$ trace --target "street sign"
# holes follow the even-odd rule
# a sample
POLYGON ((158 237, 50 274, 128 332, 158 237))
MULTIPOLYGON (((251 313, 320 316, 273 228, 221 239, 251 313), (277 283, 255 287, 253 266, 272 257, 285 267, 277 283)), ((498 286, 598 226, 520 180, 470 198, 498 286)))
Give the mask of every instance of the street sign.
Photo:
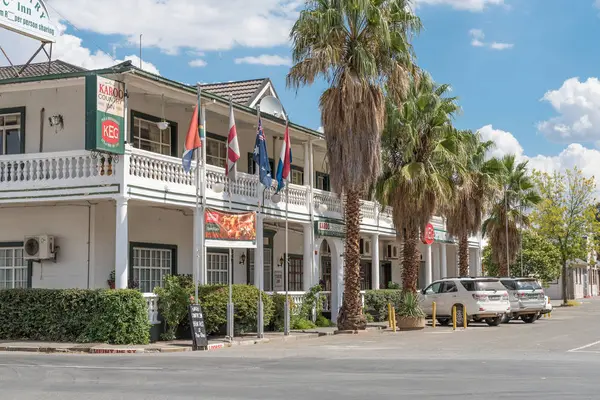
POLYGON ((434 242, 435 238, 435 231, 433 225, 429 222, 426 226, 421 239, 423 243, 427 245, 431 245, 434 242))

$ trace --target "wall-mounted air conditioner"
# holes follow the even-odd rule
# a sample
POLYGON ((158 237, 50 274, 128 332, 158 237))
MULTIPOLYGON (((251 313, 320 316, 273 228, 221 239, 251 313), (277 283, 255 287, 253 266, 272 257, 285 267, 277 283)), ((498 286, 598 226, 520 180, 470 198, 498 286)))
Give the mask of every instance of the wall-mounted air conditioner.
POLYGON ((54 259, 56 251, 54 237, 50 235, 37 235, 33 236, 26 236, 24 239, 24 260, 43 260, 54 259))

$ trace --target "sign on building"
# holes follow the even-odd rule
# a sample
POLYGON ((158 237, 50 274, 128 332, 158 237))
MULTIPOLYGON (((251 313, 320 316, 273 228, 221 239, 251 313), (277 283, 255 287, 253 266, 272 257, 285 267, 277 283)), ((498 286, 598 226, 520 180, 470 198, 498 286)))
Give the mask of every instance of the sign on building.
POLYGON ((86 97, 85 103, 86 109, 86 150, 117 154, 124 154, 125 130, 125 83, 94 75, 86 77, 85 87, 86 97))
POLYGON ((205 232, 206 247, 229 248, 256 248, 256 212, 237 213, 222 211, 214 209, 206 209, 205 214, 206 234, 205 232))
POLYGON ((0 27, 8 29, 15 32, 46 43, 55 43, 58 36, 58 31, 49 19, 47 8, 42 0, 0 0, 0 27))
POLYGON ((344 238, 346 233, 346 229, 344 224, 327 221, 315 221, 315 233, 317 236, 334 237, 344 238))

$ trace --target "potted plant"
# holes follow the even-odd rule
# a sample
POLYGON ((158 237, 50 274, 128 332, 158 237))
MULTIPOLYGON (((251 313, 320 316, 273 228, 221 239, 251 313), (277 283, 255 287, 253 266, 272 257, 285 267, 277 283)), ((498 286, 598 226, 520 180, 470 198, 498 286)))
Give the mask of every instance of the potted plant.
POLYGON ((115 287, 115 270, 111 270, 113 271, 109 274, 109 278, 107 282, 109 286, 110 289, 114 289, 115 287))
POLYGON ((414 293, 408 291, 402 294, 402 299, 397 309, 397 325, 400 331, 415 330, 425 329, 425 319, 426 315, 420 306, 418 296, 414 293))

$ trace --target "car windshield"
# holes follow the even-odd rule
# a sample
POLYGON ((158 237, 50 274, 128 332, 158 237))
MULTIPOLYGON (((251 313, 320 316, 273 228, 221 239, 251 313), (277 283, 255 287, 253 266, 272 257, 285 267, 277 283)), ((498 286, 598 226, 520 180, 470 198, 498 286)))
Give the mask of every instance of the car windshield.
POLYGON ((490 291, 505 290, 504 286, 497 280, 475 280, 471 281, 461 281, 461 283, 467 291, 490 291))
POLYGON ((521 281, 517 281, 517 285, 519 290, 535 290, 542 289, 541 285, 536 281, 534 280, 523 280, 521 281))

